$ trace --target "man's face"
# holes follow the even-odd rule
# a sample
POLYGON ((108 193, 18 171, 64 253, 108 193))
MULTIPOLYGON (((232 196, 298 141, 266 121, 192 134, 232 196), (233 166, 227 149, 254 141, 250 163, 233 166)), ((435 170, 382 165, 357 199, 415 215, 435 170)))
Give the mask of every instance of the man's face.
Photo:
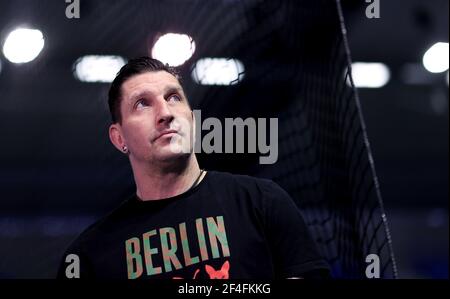
POLYGON ((121 88, 122 100, 120 106, 122 120, 121 124, 112 124, 110 130, 111 141, 120 149, 125 144, 128 148, 132 159, 143 162, 160 162, 169 161, 184 154, 179 152, 185 150, 186 144, 192 149, 193 116, 187 100, 179 81, 172 75, 164 71, 148 72, 133 76, 123 83, 121 88))

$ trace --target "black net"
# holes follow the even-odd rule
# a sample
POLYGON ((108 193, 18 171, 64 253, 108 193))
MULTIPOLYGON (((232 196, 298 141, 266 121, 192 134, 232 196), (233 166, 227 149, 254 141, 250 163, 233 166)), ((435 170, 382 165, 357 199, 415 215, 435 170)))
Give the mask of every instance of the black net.
MULTIPOLYGON (((235 158, 242 162, 233 170, 273 179, 289 192, 303 212, 324 255, 332 266, 334 277, 357 278, 366 277, 366 257, 370 254, 377 254, 380 260, 381 277, 388 278, 397 277, 388 228, 357 96, 349 77, 350 54, 345 42, 345 26, 339 2, 324 1, 253 1, 251 8, 240 4, 233 14, 242 13, 234 19, 230 17, 229 23, 209 32, 211 39, 220 39, 225 32, 240 25, 240 37, 235 44, 227 47, 232 56, 243 60, 247 70, 245 81, 235 93, 240 102, 231 100, 225 105, 218 105, 216 99, 221 90, 210 88, 201 95, 194 93, 194 98, 202 98, 199 106, 206 114, 217 115, 219 111, 233 117, 279 117, 279 151, 278 162, 270 166, 254 165, 247 161, 255 161, 250 157, 235 158), (258 105, 249 107, 247 99, 256 94, 258 105)), ((205 164, 228 170, 234 166, 229 164, 230 159, 224 158, 222 163, 212 161, 218 157, 203 157, 205 164)))

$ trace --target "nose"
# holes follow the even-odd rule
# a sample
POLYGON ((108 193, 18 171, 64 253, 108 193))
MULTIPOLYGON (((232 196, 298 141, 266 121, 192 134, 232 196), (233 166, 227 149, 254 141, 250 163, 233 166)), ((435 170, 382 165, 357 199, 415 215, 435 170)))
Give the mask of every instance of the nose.
POLYGON ((173 121, 174 117, 166 101, 164 99, 158 106, 158 112, 156 122, 157 122, 157 126, 165 125, 169 124, 173 121))

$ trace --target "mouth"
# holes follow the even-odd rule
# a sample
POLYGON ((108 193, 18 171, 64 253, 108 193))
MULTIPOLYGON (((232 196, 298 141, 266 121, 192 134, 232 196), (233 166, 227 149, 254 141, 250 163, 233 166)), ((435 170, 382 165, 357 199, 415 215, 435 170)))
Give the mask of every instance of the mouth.
POLYGON ((164 136, 169 135, 178 134, 178 131, 174 130, 167 130, 162 132, 153 140, 156 140, 164 136))

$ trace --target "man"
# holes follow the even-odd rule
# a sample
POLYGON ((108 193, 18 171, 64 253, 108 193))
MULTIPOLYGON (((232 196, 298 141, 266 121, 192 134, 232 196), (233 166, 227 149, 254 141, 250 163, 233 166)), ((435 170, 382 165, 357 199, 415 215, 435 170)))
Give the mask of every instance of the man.
POLYGON ((127 155, 130 161, 136 185, 136 193, 112 213, 83 232, 69 248, 62 262, 59 272, 59 277, 138 279, 161 278, 180 279, 287 278, 320 277, 328 273, 327 265, 317 252, 316 247, 298 210, 288 194, 272 181, 227 173, 201 170, 193 151, 195 118, 175 71, 171 68, 154 59, 144 57, 129 61, 120 71, 111 86, 109 94, 109 106, 113 121, 109 130, 110 140, 117 149, 127 155), (75 257, 79 263, 79 272, 74 266, 67 257, 75 257))

